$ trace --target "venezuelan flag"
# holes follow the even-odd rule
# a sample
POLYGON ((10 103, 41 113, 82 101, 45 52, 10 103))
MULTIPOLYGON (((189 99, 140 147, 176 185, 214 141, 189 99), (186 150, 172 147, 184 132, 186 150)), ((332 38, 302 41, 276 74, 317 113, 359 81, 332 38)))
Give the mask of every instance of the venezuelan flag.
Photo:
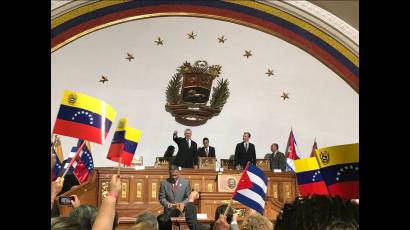
POLYGON ((54 127, 53 133, 90 141, 101 144, 104 143, 106 137, 116 116, 116 111, 108 104, 100 100, 84 94, 66 90, 63 97, 54 127))
POLYGON ((298 160, 294 160, 296 174, 299 191, 302 196, 309 196, 314 194, 329 195, 327 187, 325 182, 322 176, 316 157, 307 158, 298 160))
POLYGON ((346 199, 359 199, 359 143, 351 144, 335 146, 317 149, 316 152, 316 156, 329 192, 330 196, 339 196, 346 199))
POLYGON ((141 137, 141 131, 127 126, 127 119, 123 117, 120 121, 115 133, 108 153, 107 158, 114 161, 119 162, 121 155, 121 163, 130 166, 134 155, 141 137))

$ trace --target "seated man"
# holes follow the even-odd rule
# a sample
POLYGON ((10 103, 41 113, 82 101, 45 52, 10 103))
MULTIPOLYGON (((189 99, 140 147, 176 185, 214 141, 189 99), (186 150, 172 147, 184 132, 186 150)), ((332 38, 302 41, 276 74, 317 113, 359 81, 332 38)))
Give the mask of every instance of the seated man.
POLYGON ((177 165, 171 165, 169 171, 169 178, 162 180, 160 184, 159 199, 160 203, 164 208, 164 214, 169 215, 169 217, 175 217, 180 215, 185 205, 188 201, 188 197, 191 190, 189 181, 185 179, 180 177, 180 173, 177 165))

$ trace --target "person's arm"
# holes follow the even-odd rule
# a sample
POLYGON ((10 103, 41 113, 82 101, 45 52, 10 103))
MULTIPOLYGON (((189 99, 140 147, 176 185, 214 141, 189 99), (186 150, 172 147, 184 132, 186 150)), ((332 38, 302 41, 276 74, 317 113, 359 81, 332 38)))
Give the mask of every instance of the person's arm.
POLYGON ((183 204, 187 204, 189 199, 189 196, 192 190, 190 184, 190 183, 191 182, 187 181, 188 184, 184 192, 184 200, 182 202, 183 204))
POLYGON ((171 203, 166 199, 166 197, 165 184, 163 180, 160 184, 159 200, 162 206, 166 208, 170 208, 171 203))
POLYGON ((213 230, 229 230, 230 226, 227 222, 225 216, 222 214, 220 214, 220 216, 218 220, 214 222, 213 230))
POLYGON ((179 145, 179 141, 176 129, 173 134, 173 139, 176 144, 179 145))
POLYGON ((238 214, 236 213, 234 213, 232 217, 232 220, 230 224, 230 230, 239 230, 239 227, 237 222, 238 214))
POLYGON ((107 196, 102 202, 101 207, 100 207, 94 223, 92 227, 92 230, 112 230, 115 217, 115 209, 116 201, 121 190, 121 181, 119 175, 113 175, 110 184, 110 191, 107 196))
POLYGON ((64 178, 60 177, 58 177, 55 181, 51 183, 51 210, 53 207, 54 203, 57 196, 61 191, 63 187, 64 182, 64 178))

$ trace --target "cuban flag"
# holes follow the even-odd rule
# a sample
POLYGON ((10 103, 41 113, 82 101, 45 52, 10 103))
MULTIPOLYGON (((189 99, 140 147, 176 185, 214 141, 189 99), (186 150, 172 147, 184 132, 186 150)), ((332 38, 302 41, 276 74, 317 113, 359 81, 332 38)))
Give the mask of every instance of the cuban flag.
POLYGON ((253 165, 248 162, 245 169, 242 173, 240 180, 234 192, 232 199, 238 201, 244 205, 255 210, 263 215, 264 211, 265 201, 267 189, 267 179, 263 171, 257 167, 253 165))
POLYGON ((286 151, 286 165, 287 171, 295 172, 295 167, 294 160, 300 159, 299 158, 297 154, 297 145, 292 129, 291 131, 288 140, 286 151))

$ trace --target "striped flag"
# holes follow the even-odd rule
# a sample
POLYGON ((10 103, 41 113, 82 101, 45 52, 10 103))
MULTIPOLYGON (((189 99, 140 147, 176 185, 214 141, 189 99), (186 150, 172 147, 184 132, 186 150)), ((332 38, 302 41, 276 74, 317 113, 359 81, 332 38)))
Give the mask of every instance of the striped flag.
POLYGON ((293 172, 295 171, 294 160, 300 159, 299 158, 297 154, 297 145, 292 129, 291 130, 288 140, 286 151, 286 165, 287 171, 291 171, 293 172))
POLYGON ((116 116, 116 111, 110 105, 103 101, 93 97, 77 92, 66 90, 63 97, 54 127, 53 133, 86 140, 100 144, 103 144, 109 131, 113 121, 116 116))
MULTIPOLYGON (((88 179, 92 172, 94 168, 93 159, 90 151, 89 150, 87 145, 84 145, 81 151, 82 151, 78 157, 74 162, 70 168, 68 173, 73 173, 76 177, 80 184, 81 184, 88 180, 88 179)), ((75 156, 78 149, 81 145, 83 140, 79 140, 77 146, 72 147, 71 151, 68 157, 65 161, 66 163, 64 166, 64 171, 66 170, 72 158, 75 156)))
POLYGON ((314 143, 312 147, 312 151, 311 152, 310 157, 315 157, 316 156, 315 153, 316 149, 318 149, 317 142, 316 143, 316 139, 315 137, 314 143))
POLYGON ((140 141, 142 132, 139 130, 132 128, 127 125, 127 118, 122 118, 119 123, 110 146, 109 151, 107 155, 107 159, 118 162, 119 162, 121 158, 121 163, 125 165, 130 166, 137 148, 139 141, 140 141))
POLYGON ((238 201, 244 205, 257 211, 262 215, 264 212, 265 200, 267 189, 267 179, 263 171, 257 167, 253 165, 248 162, 245 169, 242 173, 240 180, 234 192, 232 199, 238 201))
POLYGON ((297 180, 299 191, 301 196, 307 196, 315 194, 329 195, 328 189, 324 180, 318 163, 316 157, 307 158, 294 161, 297 180))

